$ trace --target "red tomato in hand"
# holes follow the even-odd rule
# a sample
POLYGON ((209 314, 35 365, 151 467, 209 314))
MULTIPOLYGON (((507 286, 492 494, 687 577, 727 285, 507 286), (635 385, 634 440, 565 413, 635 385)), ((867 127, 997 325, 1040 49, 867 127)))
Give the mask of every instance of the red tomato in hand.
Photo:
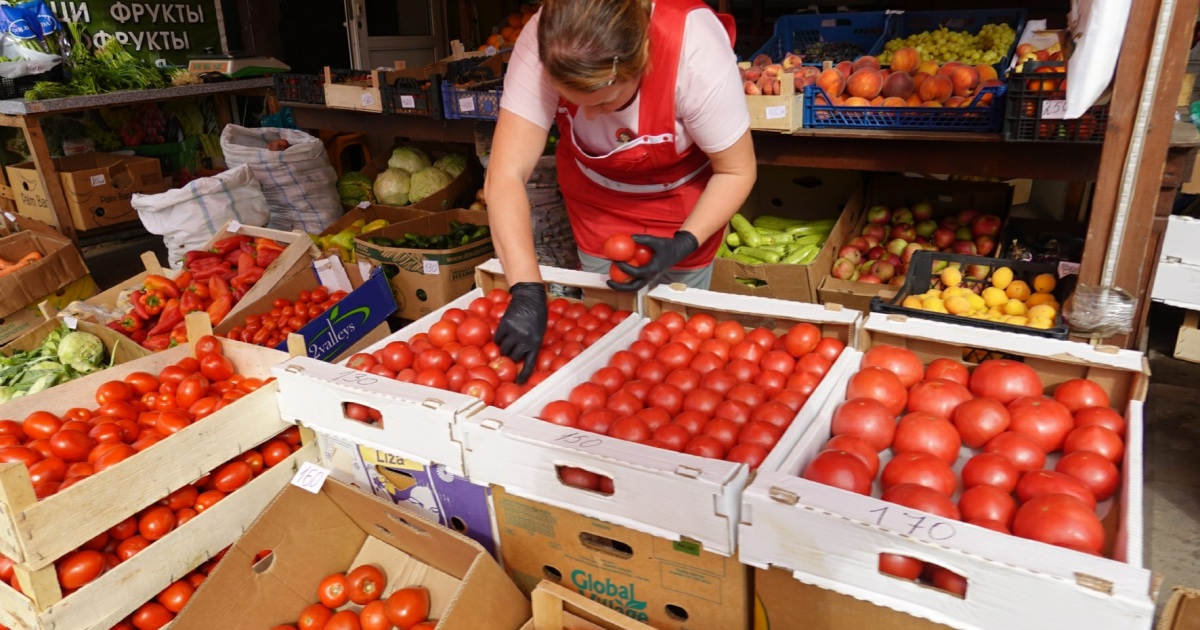
POLYGON ((861 368, 880 367, 897 376, 905 390, 913 386, 924 377, 925 367, 917 356, 911 351, 906 349, 888 345, 880 345, 872 348, 865 353, 862 360, 861 368))
POLYGON ((864 495, 870 495, 872 479, 866 464, 855 455, 846 451, 834 450, 823 450, 805 468, 802 477, 809 480, 864 495))
POLYGON ((1014 535, 1035 540, 1049 544, 1079 549, 1099 555, 1104 547, 1104 529, 1098 517, 1086 503, 1072 496, 1061 494, 1045 494, 1032 499, 1020 506, 1011 529, 1014 535))
POLYGON ((860 397, 849 399, 837 408, 833 415, 831 427, 832 435, 856 435, 871 444, 879 452, 891 446, 896 428, 895 415, 883 403, 870 398, 860 397))
POLYGON ((611 261, 620 262, 627 262, 632 259, 637 245, 631 236, 627 234, 614 234, 607 238, 603 246, 603 251, 604 257, 611 261))
POLYGON ((851 377, 847 388, 846 399, 863 398, 870 398, 881 402, 893 416, 899 415, 904 409, 907 401, 907 391, 901 380, 892 372, 881 367, 866 367, 851 377))
POLYGON ((1043 386, 1040 378, 1032 368, 1022 363, 1009 360, 987 360, 978 365, 970 376, 969 389, 974 396, 992 398, 1005 405, 1023 396, 1043 396, 1043 386))

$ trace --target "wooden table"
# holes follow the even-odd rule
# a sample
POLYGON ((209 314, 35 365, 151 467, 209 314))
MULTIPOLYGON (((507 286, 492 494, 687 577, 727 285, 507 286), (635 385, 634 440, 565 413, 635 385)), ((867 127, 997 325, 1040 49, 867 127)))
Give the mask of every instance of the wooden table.
MULTIPOLYGON (((0 100, 0 126, 22 129, 43 188, 47 193, 57 219, 59 232, 78 244, 81 234, 75 229, 68 207, 62 184, 43 131, 41 120, 45 117, 106 107, 210 96, 231 96, 239 94, 264 94, 273 84, 272 78, 256 78, 159 89, 115 92, 105 94, 35 101, 26 101, 22 99, 0 100)), ((228 99, 216 98, 218 123, 222 127, 233 120, 228 99)), ((12 196, 12 191, 0 191, 0 195, 12 196)))

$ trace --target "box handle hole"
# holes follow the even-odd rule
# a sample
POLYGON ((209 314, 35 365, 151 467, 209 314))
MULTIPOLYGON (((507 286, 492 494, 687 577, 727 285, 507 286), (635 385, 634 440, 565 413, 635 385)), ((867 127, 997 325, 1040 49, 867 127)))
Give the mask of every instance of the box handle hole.
POLYGON ((556 467, 557 479, 564 485, 608 496, 614 495, 614 487, 613 480, 609 477, 580 468, 560 465, 556 467))
POLYGON ((428 532, 422 528, 395 514, 387 513, 388 518, 416 533, 423 536, 429 536, 428 532))
POLYGON ((594 550, 616 557, 623 559, 629 559, 633 557, 633 550, 631 546, 623 542, 613 539, 585 532, 581 532, 578 537, 583 545, 594 550))
POLYGON ((544 565, 542 569, 543 577, 548 580, 558 583, 562 581, 562 573, 555 567, 548 565, 544 565))
POLYGON ((460 518, 456 516, 452 516, 450 519, 450 527, 456 531, 460 533, 466 534, 468 530, 466 523, 460 518))
POLYGON ((671 619, 677 621, 687 621, 689 618, 689 614, 685 609, 680 606, 672 604, 667 604, 665 608, 666 615, 671 619))
POLYGON ((376 409, 360 403, 350 402, 342 402, 342 408, 343 414, 346 419, 358 422, 383 429, 382 413, 376 409))
POLYGON ((921 560, 910 556, 885 552, 879 554, 878 569, 881 574, 893 578, 913 582, 923 587, 934 589, 965 600, 968 589, 968 578, 939 565, 921 560))
POLYGON ((274 560, 273 550, 262 550, 256 554, 252 563, 252 570, 256 573, 263 573, 269 569, 272 565, 274 560))

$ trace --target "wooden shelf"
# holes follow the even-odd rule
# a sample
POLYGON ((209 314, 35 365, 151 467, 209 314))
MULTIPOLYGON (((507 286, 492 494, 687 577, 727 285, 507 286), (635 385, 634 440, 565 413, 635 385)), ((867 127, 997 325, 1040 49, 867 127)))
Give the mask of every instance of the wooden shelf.
POLYGON ((293 108, 293 117, 297 127, 303 129, 334 129, 344 132, 355 132, 408 138, 415 141, 462 143, 475 143, 477 125, 494 126, 494 122, 464 119, 454 120, 439 120, 413 115, 388 115, 327 108, 323 106, 299 103, 280 102, 293 108))

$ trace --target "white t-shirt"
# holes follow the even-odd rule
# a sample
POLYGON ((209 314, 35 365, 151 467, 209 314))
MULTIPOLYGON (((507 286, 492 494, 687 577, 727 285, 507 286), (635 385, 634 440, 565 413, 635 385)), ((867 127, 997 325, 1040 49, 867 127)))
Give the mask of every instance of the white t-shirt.
MULTIPOLYGON (((686 22, 675 91, 677 151, 682 152, 694 143, 707 154, 722 151, 733 145, 750 126, 741 80, 725 29, 711 11, 697 10, 689 13, 686 22)), ((555 120, 559 97, 551 80, 544 72, 538 53, 537 29, 541 11, 522 29, 506 71, 501 107, 545 129, 549 129, 555 120)), ((574 118, 574 134, 586 152, 593 155, 607 154, 619 147, 617 132, 621 129, 637 130, 640 90, 632 103, 620 111, 590 119, 581 115, 574 118)))

